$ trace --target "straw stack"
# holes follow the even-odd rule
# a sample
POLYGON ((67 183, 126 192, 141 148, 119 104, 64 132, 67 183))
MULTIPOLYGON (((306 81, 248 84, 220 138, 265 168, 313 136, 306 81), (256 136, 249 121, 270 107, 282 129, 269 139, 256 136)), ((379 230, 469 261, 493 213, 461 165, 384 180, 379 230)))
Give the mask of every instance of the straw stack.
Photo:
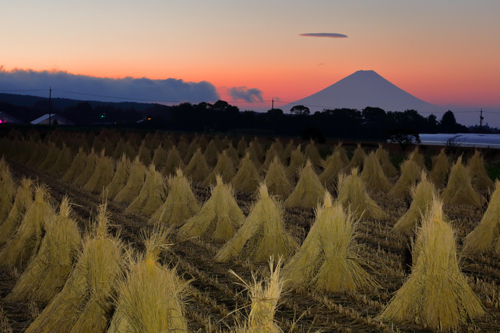
POLYGON ((391 178, 396 176, 398 172, 390 160, 389 156, 389 152, 383 148, 381 144, 379 144, 379 147, 376 152, 377 157, 384 172, 387 177, 391 178))
POLYGON ((334 292, 353 291, 370 286, 375 286, 375 282, 361 266, 362 261, 355 252, 355 231, 356 223, 350 212, 346 213, 339 203, 333 204, 331 194, 326 190, 323 206, 319 207, 316 213, 316 219, 307 237, 299 250, 290 260, 283 269, 283 276, 287 284, 299 289, 306 288, 311 288, 321 291, 334 292))
POLYGON ((291 194, 293 187, 290 182, 286 175, 286 170, 285 168, 276 155, 273 162, 269 165, 264 181, 267 187, 270 194, 278 197, 283 200, 287 198, 291 194))
POLYGON ((146 147, 146 143, 143 141, 140 146, 138 151, 137 156, 141 162, 142 164, 147 165, 151 164, 151 154, 150 150, 146 147))
POLYGON ((291 180, 296 181, 294 180, 298 179, 299 172, 303 167, 305 162, 305 158, 304 155, 301 150, 301 145, 298 145, 296 149, 291 153, 290 158, 290 162, 288 167, 286 171, 287 177, 291 180))
POLYGON ((391 190, 392 186, 391 182, 387 178, 380 164, 375 152, 371 152, 368 157, 364 161, 364 166, 360 176, 365 183, 367 188, 372 190, 377 191, 387 192, 391 190))
POLYGON ((67 148, 65 143, 63 143, 63 147, 60 151, 56 161, 54 163, 47 171, 52 174, 57 174, 65 172, 71 167, 73 161, 73 157, 71 151, 71 150, 68 146, 67 148))
POLYGON ((216 178, 217 185, 212 188, 210 197, 205 203, 197 214, 189 219, 178 231, 177 239, 181 241, 191 238, 205 237, 217 241, 227 241, 232 238, 235 232, 242 224, 245 218, 234 197, 234 192, 232 188, 229 184, 224 184, 223 180, 219 175, 216 178))
POLYGON ((181 156, 179 152, 175 146, 173 146, 169 151, 167 156, 167 160, 163 168, 161 171, 162 174, 167 177, 175 174, 177 168, 183 169, 184 168, 184 164, 182 161, 181 156))
POLYGON ((350 210, 354 217, 361 219, 366 218, 379 219, 383 219, 387 217, 387 215, 366 192, 365 184, 358 174, 358 169, 354 168, 349 176, 342 174, 339 176, 338 187, 338 200, 346 210, 350 210))
POLYGON ((0 247, 4 244, 13 236, 17 229, 27 209, 33 201, 33 192, 32 188, 33 184, 31 180, 24 177, 21 181, 21 185, 17 189, 13 205, 6 218, 0 226, 0 247))
POLYGON ((269 196, 266 185, 262 184, 260 187, 260 198, 254 205, 244 223, 234 236, 220 249, 215 258, 216 262, 226 262, 239 256, 243 260, 249 260, 256 263, 266 261, 271 256, 275 258, 282 256, 286 259, 294 252, 297 247, 297 242, 284 230, 283 216, 283 212, 278 202, 269 196))
POLYGON ((401 174, 398 180, 392 189, 387 193, 391 196, 399 198, 409 196, 411 188, 417 184, 420 180, 422 169, 412 160, 406 160, 401 166, 401 174))
POLYGON ((321 165, 324 161, 321 157, 316 146, 315 145, 313 140, 310 140, 310 143, 306 146, 304 154, 306 159, 310 160, 313 166, 316 167, 321 165))
POLYGON ((232 160, 228 156, 225 150, 220 154, 216 165, 214 169, 210 174, 203 182, 202 186, 207 187, 216 184, 216 175, 220 175, 225 183, 229 183, 236 174, 234 164, 232 160))
POLYGON ((244 137, 242 137, 238 142, 237 146, 237 150, 239 157, 244 157, 246 153, 247 147, 248 149, 246 141, 244 137))
POLYGON ((76 259, 79 250, 81 245, 81 237, 76 223, 71 216, 70 206, 67 196, 61 202, 59 214, 51 219, 47 219, 45 225, 46 232, 37 255, 33 257, 26 269, 17 281, 16 285, 6 299, 11 302, 24 301, 35 301, 46 306, 52 299, 63 287, 76 259))
POLYGON ((198 149, 191 159, 188 165, 184 169, 184 174, 194 182, 203 182, 207 178, 210 173, 210 170, 208 166, 204 156, 201 151, 200 147, 198 149))
POLYGON ((101 193, 105 187, 109 185, 113 179, 115 174, 114 167, 114 162, 111 157, 106 156, 104 150, 103 150, 97 160, 94 172, 88 181, 83 188, 88 191, 96 193, 101 193))
POLYGON ((167 161, 167 153, 164 148, 160 145, 154 150, 152 162, 158 170, 162 170, 162 169, 165 165, 167 161))
POLYGON ((140 161, 138 156, 132 163, 130 167, 129 175, 126 183, 124 187, 118 192, 114 198, 115 202, 130 204, 139 194, 143 186, 145 180, 146 172, 146 168, 140 161))
POLYGON ((425 164, 424 161, 424 156, 421 154, 419 152, 418 146, 409 154, 408 159, 409 160, 413 161, 421 170, 426 170, 425 164))
POLYGON ((485 200, 482 196, 478 194, 472 185, 470 177, 466 169, 462 164, 462 157, 460 156, 452 167, 450 173, 447 186, 442 193, 443 202, 448 205, 470 205, 476 207, 480 207, 484 204, 485 200))
POLYGON ((312 163, 307 159, 306 166, 301 170, 300 178, 294 190, 286 200, 283 205, 287 208, 295 207, 314 208, 323 200, 324 189, 318 177, 312 167, 312 163))
POLYGON ((338 178, 339 173, 340 173, 344 166, 342 160, 338 151, 336 151, 327 158, 324 164, 324 170, 318 177, 321 183, 325 188, 332 189, 336 185, 338 178))
POLYGON ((87 183, 92 176, 94 172, 97 161, 97 156, 92 148, 91 153, 87 155, 85 164, 85 168, 82 173, 81 173, 77 176, 73 182, 74 185, 78 185, 83 186, 87 183))
POLYGON ((414 250, 414 263, 411 274, 406 282, 397 292, 395 296, 376 320, 403 322, 410 321, 415 321, 426 327, 432 329, 451 330, 476 318, 482 316, 485 312, 478 297, 474 293, 467 283, 467 279, 461 272, 458 264, 459 260, 457 254, 454 233, 450 225, 444 221, 441 202, 435 199, 430 213, 424 220, 418 234, 414 250))
POLYGON ((188 219, 196 214, 200 208, 192 191, 188 179, 184 176, 182 171, 178 168, 176 177, 170 177, 168 180, 169 193, 165 201, 154 213, 149 221, 149 224, 158 223, 174 227, 181 225, 188 219))
POLYGON ((500 253, 500 238, 499 240, 500 232, 500 182, 498 179, 495 184, 496 188, 491 197, 487 209, 480 222, 471 233, 465 237, 463 251, 470 253, 483 253, 494 250, 498 253, 500 253))
POLYGON ((480 192, 487 192, 491 191, 495 188, 495 184, 489 176, 485 169, 484 160, 479 151, 476 150, 473 156, 469 160, 467 164, 467 170, 469 175, 471 179, 471 183, 476 190, 480 192))
POLYGON ((346 174, 349 174, 356 167, 359 171, 363 166, 364 161, 366 158, 366 154, 360 144, 358 144, 357 147, 354 152, 352 158, 348 164, 343 168, 342 172, 346 174))
POLYGON ((218 149, 215 140, 211 140, 206 149, 203 155, 206 162, 208 166, 213 167, 216 165, 218 156, 218 149))
POLYGON ((450 163, 448 158, 445 152, 445 148, 442 148, 439 155, 432 158, 432 169, 429 175, 429 179, 437 186, 445 186, 446 182, 450 169, 450 163))
POLYGON ((238 171, 234 178, 232 179, 231 183, 236 191, 241 192, 248 192, 252 193, 256 191, 258 187, 260 180, 260 176, 258 171, 255 165, 250 158, 250 153, 247 152, 246 156, 242 159, 239 166, 238 171))
POLYGON ((74 158, 71 165, 62 178, 61 177, 62 181, 68 182, 72 183, 79 175, 83 173, 86 167, 87 160, 87 156, 84 151, 80 146, 78 153, 74 158))
POLYGON ((345 150, 342 146, 342 142, 339 142, 335 148, 334 151, 334 153, 338 153, 342 161, 343 165, 345 165, 349 164, 349 159, 345 150))
POLYGON ((2 160, 0 163, 0 222, 4 220, 13 206, 13 201, 16 191, 16 186, 9 168, 5 163, 5 161, 2 156, 2 160))
POLYGON ((125 210, 125 214, 138 213, 147 216, 151 216, 163 203, 167 195, 167 188, 163 176, 159 172, 155 170, 155 165, 151 164, 146 175, 145 181, 139 194, 125 210))
POLYGON ((52 167, 54 165, 58 158, 60 151, 60 149, 53 143, 51 143, 49 147, 48 151, 43 161, 38 167, 41 170, 46 171, 52 167))
POLYGON ((109 185, 103 190, 102 195, 105 198, 109 199, 113 199, 119 191, 120 191, 124 188, 127 182, 130 168, 131 164, 125 154, 123 154, 121 159, 122 160, 118 161, 114 175, 109 185))
POLYGON ((432 205, 433 198, 437 196, 435 185, 427 179, 425 171, 422 171, 420 183, 416 186, 412 187, 411 192, 412 198, 412 202, 409 209, 398 221, 394 226, 394 230, 403 234, 412 235, 419 224, 422 221, 423 217, 427 215, 432 205))

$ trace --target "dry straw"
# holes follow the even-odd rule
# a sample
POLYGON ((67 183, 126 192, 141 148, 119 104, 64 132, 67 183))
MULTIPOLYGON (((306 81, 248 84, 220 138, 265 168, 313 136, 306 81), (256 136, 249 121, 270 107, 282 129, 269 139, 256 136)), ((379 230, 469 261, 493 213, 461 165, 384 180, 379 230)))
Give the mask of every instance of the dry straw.
POLYGON ((232 159, 228 157, 226 151, 223 152, 219 157, 216 165, 214 169, 206 179, 204 180, 202 185, 205 187, 208 187, 216 183, 216 175, 220 175, 225 183, 229 183, 236 174, 234 164, 232 159))
POLYGON ((323 200, 324 189, 312 166, 312 163, 308 160, 305 167, 301 170, 300 178, 296 186, 293 191, 283 204, 287 208, 295 207, 310 208, 315 208, 323 200))
POLYGON ((442 193, 443 202, 448 205, 470 205, 476 207, 481 207, 486 200, 476 192, 471 183, 471 179, 466 169, 462 164, 462 157, 460 156, 452 167, 450 173, 447 186, 442 193))
POLYGON ((171 177, 168 179, 169 193, 165 201, 154 213, 149 221, 149 224, 155 223, 164 224, 172 227, 181 225, 188 219, 196 214, 200 208, 193 193, 189 181, 178 168, 176 177, 171 177))
POLYGON ((129 175, 126 183, 124 187, 118 192, 114 198, 114 201, 117 202, 129 204, 138 196, 143 186, 145 180, 146 172, 146 168, 140 161, 138 156, 132 163, 130 167, 129 175))
POLYGON ((357 147, 354 152, 352 158, 348 164, 343 168, 342 172, 346 174, 349 174, 354 168, 358 168, 360 170, 363 166, 364 161, 366 158, 366 154, 360 144, 358 144, 357 147))
POLYGON ((188 144, 186 140, 186 138, 183 134, 180 139, 176 148, 178 151, 181 157, 185 157, 188 150, 188 144))
POLYGON ((13 200, 16 192, 16 186, 14 181, 9 167, 5 163, 5 161, 2 157, 2 161, 0 163, 0 222, 4 220, 8 214, 11 209, 13 204, 13 200))
POLYGON ((321 291, 336 292, 353 291, 370 286, 375 286, 373 279, 361 266, 362 261, 355 252, 355 233, 356 223, 350 212, 345 212, 340 203, 332 204, 332 198, 329 192, 325 190, 324 202, 323 206, 319 207, 316 212, 316 219, 308 235, 300 249, 290 260, 283 269, 283 276, 287 284, 299 289, 306 288, 313 288, 321 291))
POLYGON ((191 238, 203 237, 218 241, 227 241, 232 238, 235 232, 242 224, 245 218, 235 199, 232 187, 228 184, 224 184, 223 179, 218 175, 216 181, 217 185, 212 188, 210 197, 205 203, 197 214, 189 219, 179 230, 177 238, 181 241, 191 238))
POLYGON ((123 245, 119 239, 108 235, 108 218, 105 204, 100 206, 97 221, 83 242, 83 249, 79 256, 76 264, 61 292, 57 294, 49 304, 28 328, 26 333, 74 333, 105 332, 108 325, 109 316, 113 309, 112 297, 116 294, 118 284, 124 273, 123 245))
POLYGON ((133 213, 139 213, 147 216, 151 216, 163 203, 167 195, 167 188, 163 177, 155 168, 154 164, 151 164, 146 175, 145 181, 138 196, 135 198, 125 211, 126 214, 133 213))
POLYGON ((61 203, 59 213, 51 219, 47 219, 45 225, 46 232, 37 255, 33 257, 26 269, 17 281, 16 285, 6 299, 12 302, 23 301, 35 301, 46 306, 51 300, 63 287, 76 259, 81 243, 81 237, 76 223, 72 218, 68 198, 64 197, 61 203))
POLYGON ((264 162, 262 165, 260 169, 260 171, 262 174, 266 172, 269 166, 275 158, 278 158, 280 161, 280 154, 274 147, 274 145, 273 145, 267 150, 264 162))
POLYGON ((413 161, 421 170, 426 170, 425 164, 424 157, 423 155, 419 153, 419 151, 418 147, 414 147, 416 148, 409 154, 408 159, 409 160, 413 161))
POLYGON ((413 200, 408 211, 402 216, 394 226, 394 230, 403 234, 412 235, 423 218, 423 217, 427 215, 432 205, 433 198, 437 196, 435 185, 427 179, 425 171, 422 171, 421 180, 416 187, 412 187, 411 192, 412 198, 413 200))
POLYGON ((105 155, 105 151, 103 150, 97 160, 95 169, 92 175, 83 188, 88 191, 97 193, 101 193, 105 187, 109 185, 113 179, 115 174, 114 167, 114 161, 109 157, 105 155))
POLYGON ((381 144, 379 144, 379 147, 376 152, 377 157, 384 172, 387 177, 391 178, 396 176, 398 172, 397 170, 390 160, 389 156, 389 152, 383 148, 381 144))
POLYGON ((16 232, 17 228, 21 221, 27 209, 33 201, 33 192, 32 188, 33 184, 31 180, 24 177, 21 181, 21 185, 17 189, 13 205, 6 218, 0 226, 0 246, 6 243, 12 236, 16 232))
POLYGON ((487 174, 484 163, 484 160, 479 151, 476 150, 473 156, 469 160, 467 164, 467 170, 471 179, 471 183, 476 190, 482 192, 487 192, 492 191, 495 187, 495 185, 491 178, 487 174))
POLYGON ((47 156, 49 149, 49 148, 45 143, 41 142, 37 143, 32 155, 28 161, 27 164, 29 166, 36 167, 41 163, 44 161, 47 156))
POLYGON ((445 152, 445 148, 443 148, 438 156, 432 157, 432 169, 429 174, 429 178, 435 185, 440 187, 445 185, 450 169, 450 162, 445 152))
POLYGON ((339 142, 335 148, 334 150, 334 154, 336 151, 339 155, 341 159, 343 164, 345 165, 349 164, 349 159, 347 155, 346 151, 342 146, 342 142, 339 142))
POLYGON ((295 147, 293 140, 292 138, 284 149, 281 159, 282 160, 284 164, 289 164, 289 162, 292 152, 296 149, 296 145, 295 147))
POLYGON ((51 143, 49 147, 48 151, 43 162, 37 167, 41 170, 46 171, 52 167, 54 165, 58 158, 60 151, 60 149, 53 143, 51 143))
POLYGON ((155 166, 157 170, 162 170, 162 169, 165 165, 167 161, 167 153, 164 148, 160 145, 154 150, 152 162, 155 166))
POLYGON ((151 164, 151 154, 150 150, 146 147, 146 143, 143 141, 140 146, 138 151, 137 155, 142 164, 147 165, 151 164))
POLYGON ((458 262, 454 233, 450 225, 444 221, 441 202, 435 199, 430 212, 424 220, 418 234, 414 249, 414 263, 411 274, 407 280, 376 320, 403 322, 408 321, 415 321, 426 327, 433 329, 451 330, 476 318, 482 316, 485 312, 478 297, 474 293, 467 283, 467 278, 461 273, 458 262))
POLYGON ((275 199, 269 196, 266 185, 262 184, 260 187, 260 198, 254 205, 244 223, 234 236, 220 249, 215 258, 216 262, 226 262, 239 256, 243 260, 247 259, 253 262, 265 262, 270 257, 278 258, 282 255, 285 259, 291 256, 297 247, 296 241, 288 234, 284 228, 283 217, 283 210, 275 199))
POLYGON ((480 222, 471 233, 465 237, 463 251, 470 253, 483 253, 494 250, 498 253, 500 253, 500 238, 499 240, 500 232, 500 181, 497 180, 495 184, 496 188, 492 195, 487 209, 480 222))
POLYGON ((216 143, 216 139, 210 141, 210 142, 206 148, 203 155, 206 162, 210 167, 214 167, 217 163, 218 155, 218 148, 216 143))
POLYGON ((392 189, 387 193, 391 196, 399 198, 402 197, 406 197, 410 195, 410 191, 412 187, 416 185, 420 180, 422 169, 412 160, 407 160, 401 164, 401 174, 398 180, 392 189))
POLYGON ((298 145, 296 149, 291 153, 289 166, 288 167, 286 171, 287 177, 291 180, 296 181, 294 180, 298 179, 299 172, 303 167, 306 161, 304 155, 301 150, 301 145, 298 145))
POLYGON ((191 159, 188 165, 184 169, 184 174, 188 177, 194 182, 199 183, 203 182, 208 176, 210 174, 210 170, 207 164, 204 156, 201 152, 200 147, 198 149, 191 159))
POLYGON ((258 171, 254 163, 250 158, 250 153, 247 152, 246 156, 241 160, 237 173, 231 182, 235 190, 239 192, 247 192, 252 193, 256 191, 259 185, 260 180, 260 176, 258 171))
POLYGON ((391 190, 392 186, 391 182, 387 178, 380 164, 375 152, 371 152, 368 156, 364 161, 364 166, 360 176, 365 183, 367 188, 372 190, 377 191, 387 192, 391 190))
POLYGON ((358 169, 354 168, 349 176, 342 174, 339 176, 338 187, 338 200, 346 210, 350 210, 354 217, 361 219, 365 218, 380 219, 386 218, 387 216, 374 200, 370 198, 366 190, 365 184, 358 174, 358 169))
POLYGON ((188 332, 187 321, 184 317, 185 307, 183 300, 187 284, 178 277, 175 270, 163 266, 158 263, 159 255, 163 249, 168 248, 165 243, 168 232, 162 230, 155 230, 149 235, 144 235, 145 239, 146 254, 132 260, 126 280, 120 282, 118 287, 119 291, 118 297, 115 301, 116 309, 107 333, 121 333, 128 332, 132 333, 175 332, 188 332))
POLYGON ((324 161, 321 157, 315 144, 313 140, 310 140, 310 143, 306 146, 304 154, 306 159, 310 160, 313 166, 316 167, 321 165, 324 161))
POLYGON ((136 148, 135 150, 134 145, 130 140, 126 142, 124 146, 124 152, 127 157, 131 160, 133 160, 137 155, 136 148))
POLYGON ((246 153, 247 147, 248 149, 246 141, 244 137, 242 137, 238 142, 237 146, 237 150, 239 157, 244 157, 246 153))
POLYGON ((54 163, 47 171, 52 174, 59 174, 65 172, 71 167, 73 160, 71 149, 68 147, 63 142, 63 147, 60 152, 57 159, 54 163))
POLYGON ((241 281, 248 291, 252 302, 250 312, 247 321, 243 324, 232 328, 230 332, 235 333, 281 333, 282 331, 274 321, 274 318, 278 304, 279 299, 283 289, 284 281, 280 276, 281 266, 281 259, 274 265, 272 257, 269 263, 270 269, 270 276, 264 281, 257 281, 255 274, 252 274, 253 278, 253 283, 248 283, 241 278, 234 272, 230 271, 233 274, 241 281))
POLYGON ((164 166, 161 170, 161 173, 165 176, 170 176, 175 174, 177 168, 183 169, 184 168, 184 164, 182 161, 181 156, 179 152, 175 146, 173 146, 169 151, 168 153, 166 162, 164 166))
POLYGON ((324 170, 318 177, 320 181, 326 188, 331 189, 334 187, 337 182, 339 174, 344 166, 343 162, 338 151, 336 151, 327 158, 323 166, 324 170))
POLYGON ((70 182, 72 183, 78 176, 84 172, 86 166, 87 160, 87 156, 83 149, 80 146, 79 151, 77 154, 74 158, 71 165, 64 175, 61 179, 66 182, 70 182))
POLYGON ((16 268, 20 273, 24 270, 30 260, 38 251, 40 247, 43 235, 45 231, 45 224, 47 220, 52 219, 55 213, 53 208, 48 203, 48 196, 46 188, 40 186, 35 189, 35 200, 28 208, 21 222, 17 231, 0 252, 0 261, 1 265, 12 269, 16 268))
POLYGON ((264 181, 267 187, 270 194, 278 197, 282 200, 286 199, 291 193, 293 189, 293 187, 290 182, 286 175, 286 170, 285 168, 276 155, 273 162, 269 165, 264 181))
POLYGON ((130 168, 130 162, 124 153, 121 159, 117 164, 116 171, 115 169, 114 175, 109 185, 103 190, 102 195, 104 198, 111 199, 115 197, 117 193, 119 193, 124 187, 126 185, 130 168))
POLYGON ((198 143, 198 139, 196 138, 194 139, 193 139, 188 148, 184 156, 183 160, 185 164, 188 164, 191 159, 198 149, 202 150, 198 143))
POLYGON ((97 161, 97 156, 94 151, 92 148, 91 153, 87 155, 86 159, 85 168, 83 172, 77 176, 75 180, 73 182, 74 185, 77 185, 84 186, 92 176, 94 172, 97 161))
POLYGON ((249 146, 246 151, 248 153, 249 153, 250 158, 257 168, 258 169, 260 169, 262 161, 254 146, 254 142, 250 142, 249 146))
POLYGON ((250 143, 249 148, 252 148, 254 151, 256 155, 255 157, 258 159, 259 163, 262 162, 262 161, 264 157, 264 151, 261 144, 259 142, 257 137, 255 137, 253 141, 250 143))
POLYGON ((228 146, 225 151, 226 151, 226 154, 233 162, 236 165, 239 160, 239 156, 237 151, 233 146, 231 142, 228 145, 228 146))
POLYGON ((125 150, 124 152, 125 143, 123 139, 120 139, 117 143, 114 151, 112 155, 112 157, 116 160, 118 160, 123 154, 124 156, 125 150))

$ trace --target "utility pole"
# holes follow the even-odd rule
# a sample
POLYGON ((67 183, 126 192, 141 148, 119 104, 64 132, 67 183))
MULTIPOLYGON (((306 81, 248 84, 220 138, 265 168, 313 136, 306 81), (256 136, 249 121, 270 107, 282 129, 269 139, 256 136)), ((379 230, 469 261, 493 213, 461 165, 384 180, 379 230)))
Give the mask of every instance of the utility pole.
POLYGON ((274 98, 272 98, 272 111, 274 108, 274 98))
POLYGON ((483 122, 484 118, 482 114, 483 114, 483 110, 481 108, 480 115, 480 127, 484 126, 483 125, 483 122))
POLYGON ((51 114, 52 110, 51 97, 51 90, 52 90, 50 86, 49 93, 49 125, 51 125, 51 114))

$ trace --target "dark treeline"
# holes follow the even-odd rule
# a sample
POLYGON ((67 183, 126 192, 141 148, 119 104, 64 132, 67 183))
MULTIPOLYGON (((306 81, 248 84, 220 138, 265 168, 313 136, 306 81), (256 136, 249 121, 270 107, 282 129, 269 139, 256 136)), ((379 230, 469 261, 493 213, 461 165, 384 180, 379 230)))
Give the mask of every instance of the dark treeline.
MULTIPOLYGON (((457 123, 452 111, 445 112, 439 120, 435 115, 422 116, 416 110, 396 111, 386 111, 379 108, 367 107, 363 110, 349 109, 327 109, 310 114, 309 109, 303 106, 293 107, 290 114, 285 114, 281 109, 273 109, 266 112, 244 111, 224 101, 218 101, 212 104, 203 102, 198 104, 184 103, 172 107, 158 104, 142 104, 137 108, 132 105, 123 106, 118 103, 97 104, 85 101, 77 102, 71 106, 60 109, 50 105, 48 99, 39 100, 31 106, 19 105, 0 101, 0 112, 4 112, 26 123, 46 114, 49 110, 71 121, 77 126, 87 126, 102 125, 135 127, 175 131, 214 132, 233 134, 262 134, 320 139, 325 138, 335 138, 353 140, 386 140, 395 135, 408 135, 424 133, 461 133, 468 132, 468 128, 457 123)), ((475 132, 481 129, 470 128, 475 132)))

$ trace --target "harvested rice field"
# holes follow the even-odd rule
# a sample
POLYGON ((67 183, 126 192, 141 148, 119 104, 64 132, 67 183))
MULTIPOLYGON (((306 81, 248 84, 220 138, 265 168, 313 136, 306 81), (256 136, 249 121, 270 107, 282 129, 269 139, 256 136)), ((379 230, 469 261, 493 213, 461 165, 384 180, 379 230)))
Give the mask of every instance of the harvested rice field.
POLYGON ((486 171, 497 162, 484 152, 419 151, 397 152, 373 145, 317 144, 286 139, 209 137, 161 133, 138 134, 103 131, 99 133, 70 133, 56 130, 43 138, 36 132, 12 132, 0 141, 0 274, 0 332, 430 332, 439 331, 474 332, 500 332, 500 184, 494 182, 486 171))

